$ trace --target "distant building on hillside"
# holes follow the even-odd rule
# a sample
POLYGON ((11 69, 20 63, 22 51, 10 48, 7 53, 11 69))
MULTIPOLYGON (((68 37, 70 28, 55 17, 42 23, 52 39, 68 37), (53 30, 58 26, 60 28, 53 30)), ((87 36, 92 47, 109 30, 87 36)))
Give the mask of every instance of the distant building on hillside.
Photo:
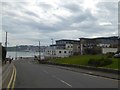
POLYGON ((80 53, 80 44, 79 40, 72 40, 63 39, 59 40, 56 40, 56 44, 58 48, 66 49, 64 48, 68 49, 71 49, 73 53, 73 54, 78 53, 80 53))
MULTIPOLYGON (((119 41, 117 36, 113 36, 115 37, 106 37, 92 38, 78 38, 80 39, 81 51, 80 49, 81 53, 81 54, 85 53, 85 50, 92 48, 92 49, 95 48, 101 48, 102 51, 102 48, 118 48, 118 41, 119 41)), ((114 49, 109 49, 111 50, 105 49, 103 50, 108 50, 109 51, 114 49)), ((112 52, 114 51, 110 51, 112 52)), ((116 50, 115 49, 115 51, 116 51, 116 50)))
POLYGON ((47 48, 46 48, 45 52, 47 53, 45 54, 51 56, 56 57, 67 57, 72 55, 76 53, 80 53, 80 48, 79 41, 77 40, 70 40, 62 39, 60 40, 56 40, 56 44, 52 45, 51 45, 47 48))

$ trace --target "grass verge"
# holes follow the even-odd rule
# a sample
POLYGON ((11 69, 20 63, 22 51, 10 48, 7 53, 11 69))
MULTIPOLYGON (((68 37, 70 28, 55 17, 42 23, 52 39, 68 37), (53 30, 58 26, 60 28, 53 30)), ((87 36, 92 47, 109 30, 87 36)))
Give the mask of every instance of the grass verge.
MULTIPOLYGON (((103 58, 107 58, 107 56, 105 55, 77 55, 79 56, 74 56, 63 58, 55 58, 49 61, 51 61, 52 62, 66 64, 73 64, 80 65, 84 65, 88 66, 88 61, 91 59, 96 59, 97 60, 103 58)), ((117 60, 120 58, 110 58, 112 59, 112 63, 109 65, 101 66, 104 68, 118 69, 120 68, 120 65, 117 64, 120 64, 120 60, 117 60)))

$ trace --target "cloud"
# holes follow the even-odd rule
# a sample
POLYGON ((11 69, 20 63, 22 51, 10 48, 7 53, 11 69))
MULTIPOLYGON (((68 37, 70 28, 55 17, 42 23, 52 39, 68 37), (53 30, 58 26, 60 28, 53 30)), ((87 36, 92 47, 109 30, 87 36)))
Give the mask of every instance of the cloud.
POLYGON ((61 6, 64 7, 66 9, 67 9, 73 13, 77 13, 81 11, 82 11, 81 8, 80 4, 70 3, 69 4, 65 4, 61 6))
MULTIPOLYGON (((70 1, 62 0, 54 0, 50 2, 49 2, 45 0, 40 0, 39 2, 37 0, 30 2, 29 1, 23 2, 11 2, 5 1, 7 2, 2 2, 2 26, 3 34, 6 30, 8 33, 9 41, 11 44, 9 45, 14 45, 19 44, 17 45, 26 44, 31 44, 35 45, 40 40, 42 45, 47 45, 51 44, 51 38, 54 38, 54 40, 59 39, 77 39, 81 37, 90 37, 105 36, 109 36, 118 35, 117 24, 118 19, 117 16, 118 10, 117 12, 118 6, 117 8, 116 2, 98 2, 99 0, 93 4, 93 5, 86 8, 84 7, 90 3, 88 3, 82 0, 68 0, 70 1)), ((4 41, 4 35, 3 37, 3 43, 4 41)), ((92 4, 93 0, 91 0, 92 4)))

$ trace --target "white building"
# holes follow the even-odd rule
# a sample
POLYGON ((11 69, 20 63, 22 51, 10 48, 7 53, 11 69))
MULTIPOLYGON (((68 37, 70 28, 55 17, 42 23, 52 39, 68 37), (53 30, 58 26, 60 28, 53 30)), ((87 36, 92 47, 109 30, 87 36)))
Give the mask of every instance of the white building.
POLYGON ((118 50, 118 48, 102 48, 102 53, 104 54, 112 52, 110 53, 116 53, 118 50))
POLYGON ((46 56, 55 57, 68 57, 76 53, 80 53, 80 44, 78 43, 81 43, 77 40, 72 40, 62 39, 60 40, 56 40, 56 44, 52 45, 50 45, 50 46, 46 48, 45 53, 46 56))
POLYGON ((57 46, 50 46, 46 48, 45 53, 46 56, 55 57, 70 57, 68 56, 73 55, 73 45, 71 44, 66 44, 64 49, 57 48, 57 46))

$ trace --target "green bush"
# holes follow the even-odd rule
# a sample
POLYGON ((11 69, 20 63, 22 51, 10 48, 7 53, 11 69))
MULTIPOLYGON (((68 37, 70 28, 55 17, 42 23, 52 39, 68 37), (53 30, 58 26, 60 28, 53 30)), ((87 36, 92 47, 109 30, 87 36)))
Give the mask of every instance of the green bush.
POLYGON ((89 59, 88 64, 88 65, 98 67, 104 66, 108 65, 112 63, 112 59, 104 58, 100 58, 102 59, 89 59))
POLYGON ((112 58, 114 55, 114 53, 110 52, 106 54, 107 58, 112 58))

